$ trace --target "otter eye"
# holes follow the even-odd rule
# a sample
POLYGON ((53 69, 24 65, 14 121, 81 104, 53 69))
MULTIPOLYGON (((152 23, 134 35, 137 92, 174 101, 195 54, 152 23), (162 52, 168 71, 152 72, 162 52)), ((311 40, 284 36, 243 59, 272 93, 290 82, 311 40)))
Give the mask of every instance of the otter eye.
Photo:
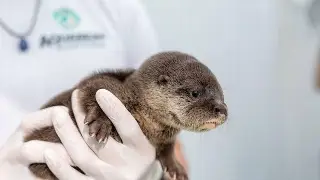
POLYGON ((192 97, 197 98, 198 96, 199 98, 200 92, 196 91, 192 91, 191 93, 192 97))

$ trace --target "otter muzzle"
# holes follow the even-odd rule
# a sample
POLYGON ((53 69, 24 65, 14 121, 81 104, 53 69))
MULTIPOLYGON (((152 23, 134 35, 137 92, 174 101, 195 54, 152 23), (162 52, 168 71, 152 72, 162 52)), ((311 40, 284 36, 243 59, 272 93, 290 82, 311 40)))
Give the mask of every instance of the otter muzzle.
POLYGON ((207 130, 214 129, 218 126, 223 124, 226 120, 226 116, 222 114, 219 114, 221 115, 217 118, 209 120, 205 122, 204 123, 200 128, 200 129, 207 130))

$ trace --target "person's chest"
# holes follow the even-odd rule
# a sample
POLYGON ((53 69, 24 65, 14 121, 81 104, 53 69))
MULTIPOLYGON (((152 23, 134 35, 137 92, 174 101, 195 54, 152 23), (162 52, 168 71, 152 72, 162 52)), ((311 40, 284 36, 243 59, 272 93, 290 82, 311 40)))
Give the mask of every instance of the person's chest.
MULTIPOLYGON (((79 80, 93 71, 105 68, 119 68, 126 67, 127 63, 125 59, 123 45, 120 37, 112 23, 99 7, 93 3, 84 4, 90 1, 80 0, 69 0, 65 1, 59 0, 47 0, 42 2, 35 26, 30 35, 26 37, 29 47, 26 52, 19 52, 19 38, 10 35, 1 27, 0 32, 0 92, 8 96, 17 101, 21 102, 23 107, 33 109, 39 106, 52 96, 76 84, 79 80)), ((0 13, 0 17, 4 23, 14 31, 20 33, 26 31, 30 25, 36 1, 31 1, 24 13, 22 9, 10 13, 10 6, 6 9, 6 13, 0 13)))

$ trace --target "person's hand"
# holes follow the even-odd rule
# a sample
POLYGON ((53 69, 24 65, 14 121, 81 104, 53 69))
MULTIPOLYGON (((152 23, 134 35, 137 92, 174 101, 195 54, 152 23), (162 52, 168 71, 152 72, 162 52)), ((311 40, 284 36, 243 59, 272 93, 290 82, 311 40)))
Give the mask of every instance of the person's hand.
POLYGON ((19 179, 34 179, 27 168, 30 163, 46 163, 54 174, 61 180, 68 179, 91 179, 100 180, 110 179, 114 180, 127 179, 144 179, 153 179, 157 176, 160 177, 162 172, 161 165, 155 159, 155 150, 149 143, 141 131, 138 125, 131 115, 124 107, 118 99, 110 93, 106 91, 99 91, 97 100, 108 115, 111 120, 115 121, 115 125, 125 144, 120 144, 111 138, 108 141, 106 146, 102 149, 91 142, 85 131, 86 129, 83 124, 84 115, 81 111, 77 99, 77 90, 73 95, 73 109, 82 133, 92 150, 102 157, 100 160, 89 148, 74 125, 65 107, 52 107, 29 114, 23 119, 21 124, 0 151, 0 179, 12 180, 19 179), (40 141, 32 141, 25 143, 22 141, 24 136, 36 129, 53 125, 63 144, 59 144, 40 141), (70 165, 80 167, 87 175, 81 174, 73 169, 70 165))
MULTIPOLYGON (((64 110, 59 107, 54 107, 42 110, 32 113, 25 115, 16 115, 16 114, 9 117, 13 118, 18 118, 24 117, 21 122, 20 126, 16 130, 10 137, 2 146, 0 150, 0 179, 11 180, 21 179, 28 180, 35 179, 31 174, 27 168, 30 163, 37 162, 44 162, 43 153, 45 149, 49 148, 53 149, 62 156, 66 155, 65 151, 62 146, 56 146, 55 144, 47 142, 31 142, 23 143, 23 137, 30 132, 38 128, 52 126, 52 117, 54 117, 54 114, 64 110)), ((2 122, 18 120, 16 119, 11 119, 7 116, 8 119, 1 119, 2 122)), ((14 113, 18 113, 18 111, 14 113)))
POLYGON ((75 90, 72 96, 72 106, 78 126, 80 130, 81 134, 79 134, 77 129, 68 115, 67 111, 58 114, 59 117, 53 119, 56 131, 74 164, 75 164, 86 174, 84 175, 73 169, 69 160, 61 158, 58 154, 53 151, 45 151, 45 160, 48 166, 55 175, 61 180, 77 179, 78 180, 117 180, 160 179, 162 171, 160 163, 155 160, 155 149, 149 142, 141 130, 137 122, 120 101, 120 100, 107 90, 99 90, 96 94, 97 101, 101 108, 113 123, 123 142, 123 144, 116 142, 113 138, 109 137, 107 142, 104 147, 89 136, 88 127, 84 125, 85 114, 81 110, 78 100, 79 91, 75 90))

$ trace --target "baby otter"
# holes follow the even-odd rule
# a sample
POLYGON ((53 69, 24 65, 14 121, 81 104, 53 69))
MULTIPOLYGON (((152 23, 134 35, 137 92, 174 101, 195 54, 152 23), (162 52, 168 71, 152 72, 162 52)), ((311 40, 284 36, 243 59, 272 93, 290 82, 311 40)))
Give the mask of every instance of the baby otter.
MULTIPOLYGON (((194 57, 185 53, 173 51, 168 51, 155 54, 150 57, 136 70, 132 69, 109 71, 94 73, 82 80, 79 84, 55 97, 41 108, 45 108, 59 105, 63 105, 69 107, 69 113, 76 125, 71 106, 71 95, 73 90, 79 89, 81 93, 80 101, 86 116, 84 123, 89 126, 89 134, 95 137, 99 143, 106 141, 109 135, 115 138, 118 142, 122 142, 115 128, 111 122, 101 109, 95 99, 96 92, 100 89, 107 89, 120 99, 120 100, 136 119, 142 130, 156 150, 157 158, 172 177, 175 175, 177 180, 188 179, 185 169, 176 161, 173 153, 173 149, 176 137, 181 130, 186 130, 196 132, 208 131, 217 127, 225 122, 228 114, 227 107, 224 101, 224 96, 220 85, 213 73, 203 64, 194 57)), ((39 140, 61 143, 53 127, 47 127, 35 131, 26 137, 24 141, 39 140)), ((29 168, 33 174, 42 179, 55 180, 57 179, 45 164, 36 163, 38 164, 31 164, 29 168)), ((75 167, 74 168, 83 173, 79 168, 75 167)))

